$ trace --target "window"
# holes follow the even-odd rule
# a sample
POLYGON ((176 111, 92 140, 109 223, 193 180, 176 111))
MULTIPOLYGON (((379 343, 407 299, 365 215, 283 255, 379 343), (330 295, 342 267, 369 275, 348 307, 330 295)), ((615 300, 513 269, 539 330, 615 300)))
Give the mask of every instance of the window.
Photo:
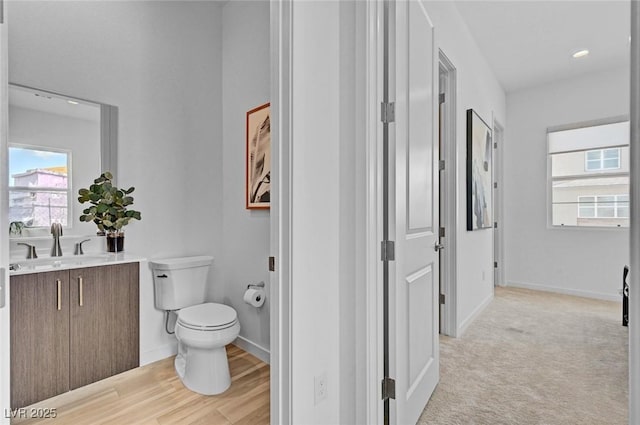
POLYGON ((550 225, 558 226, 629 227, 629 122, 625 121, 607 124, 553 131, 548 131, 548 147, 550 194, 550 225))
POLYGON ((585 151, 585 170, 589 171, 612 170, 620 168, 620 148, 613 148, 609 149, 604 149, 585 151))
POLYGON ((70 207, 69 203, 72 198, 69 192, 71 188, 68 179, 70 167, 70 156, 69 152, 54 151, 46 148, 9 145, 9 217, 11 222, 21 221, 28 227, 47 227, 56 222, 65 226, 69 223, 70 207))
POLYGON ((629 218, 629 195, 623 195, 584 196, 578 197, 578 218, 629 218))

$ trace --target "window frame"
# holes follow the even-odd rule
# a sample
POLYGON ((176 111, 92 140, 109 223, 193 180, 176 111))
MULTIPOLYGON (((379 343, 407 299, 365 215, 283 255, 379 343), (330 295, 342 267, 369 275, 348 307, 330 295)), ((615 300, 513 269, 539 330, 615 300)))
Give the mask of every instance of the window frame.
MULTIPOLYGON (((72 151, 67 149, 63 149, 33 145, 18 143, 9 143, 7 151, 11 148, 15 148, 42 151, 56 153, 65 154, 67 158, 67 188, 45 187, 15 186, 10 183, 12 179, 10 173, 10 159, 8 154, 7 161, 7 176, 8 186, 7 191, 8 195, 13 192, 58 193, 66 193, 67 197, 67 222, 62 228, 69 229, 73 228, 74 207, 73 198, 73 192, 72 163, 72 151)), ((45 229, 49 226, 27 226, 31 229, 45 229)))
POLYGON ((593 218, 602 219, 612 219, 629 218, 629 216, 624 217, 618 215, 618 210, 622 208, 629 208, 629 194, 612 194, 610 195, 588 195, 578 196, 578 200, 577 204, 578 210, 578 218, 589 219, 593 218), (594 211, 594 215, 591 217, 580 216, 581 202, 581 198, 592 198, 594 199, 592 203, 594 211), (598 213, 599 208, 599 203, 613 203, 614 216, 610 217, 606 216, 599 216, 598 213), (606 197, 612 197, 614 198, 613 202, 609 201, 601 201, 599 202, 598 198, 603 198, 606 197), (618 198, 621 197, 627 197, 627 201, 620 201, 618 198), (625 206, 619 205, 624 202, 628 204, 625 206))
MULTIPOLYGON (((617 170, 621 168, 621 147, 607 147, 609 148, 596 149, 584 150, 585 158, 584 162, 585 162, 584 170, 587 172, 593 172, 606 171, 617 170), (605 151, 610 151, 615 150, 617 153, 617 167, 605 167, 604 164, 605 159, 604 154, 605 151), (596 162, 593 160, 589 160, 587 155, 591 152, 599 152, 600 156, 597 161, 600 167, 591 169, 587 167, 590 162, 596 162)), ((606 158, 606 160, 610 160, 613 158, 606 158)))
MULTIPOLYGON (((547 197, 547 204, 546 208, 547 216, 547 229, 551 230, 568 229, 572 231, 628 231, 630 227, 616 226, 590 226, 568 225, 557 225, 553 224, 553 184, 554 180, 552 176, 552 155, 549 151, 549 133, 561 131, 578 129, 625 122, 631 121, 627 114, 618 116, 569 124, 548 127, 546 133, 546 147, 547 175, 546 193, 547 197)), ((615 145, 606 148, 621 148, 631 146, 627 141, 627 144, 615 145)), ((607 176, 606 171, 601 176, 607 176)), ((580 150, 586 152, 587 149, 580 150)), ((588 149, 589 150, 598 150, 596 149, 588 149)), ((629 175, 629 173, 624 174, 629 175)))

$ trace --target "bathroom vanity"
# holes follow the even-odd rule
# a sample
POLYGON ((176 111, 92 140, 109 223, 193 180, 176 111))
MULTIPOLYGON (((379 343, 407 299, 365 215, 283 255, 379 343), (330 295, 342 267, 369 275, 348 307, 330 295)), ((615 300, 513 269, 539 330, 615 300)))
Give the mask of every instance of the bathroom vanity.
POLYGON ((123 254, 113 254, 56 264, 55 260, 42 263, 25 261, 10 277, 11 333, 11 407, 17 409, 139 366, 139 259, 125 258, 123 254))

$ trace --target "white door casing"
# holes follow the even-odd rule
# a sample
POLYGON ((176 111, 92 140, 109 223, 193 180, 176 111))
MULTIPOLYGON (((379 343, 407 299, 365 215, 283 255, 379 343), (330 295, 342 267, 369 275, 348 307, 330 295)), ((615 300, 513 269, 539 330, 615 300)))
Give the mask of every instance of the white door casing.
POLYGON ((505 280, 504 247, 504 229, 503 194, 503 166, 502 161, 504 149, 504 128, 494 117, 493 124, 493 140, 494 144, 493 155, 493 179, 494 183, 493 194, 493 210, 494 222, 498 224, 494 229, 493 241, 494 259, 494 286, 506 286, 505 280))
MULTIPOLYGON (((7 191, 8 181, 7 165, 8 111, 8 66, 7 53, 8 49, 7 40, 6 6, 4 1, 0 1, 0 14, 3 18, 0 24, 0 170, 3 170, 0 174, 0 234, 8 236, 8 196, 7 191)), ((0 404, 3 413, 0 417, 0 424, 9 424, 10 420, 4 410, 10 407, 10 330, 9 323, 10 319, 9 308, 9 278, 8 274, 9 248, 8 238, 3 236, 0 240, 0 279, 4 279, 4 293, 0 293, 0 297, 4 297, 5 307, 0 308, 0 404)))
POLYGON ((270 5, 271 93, 271 121, 272 141, 271 166, 270 254, 273 258, 270 280, 271 313, 270 318, 270 400, 271 424, 290 424, 292 416, 291 387, 291 343, 290 339, 291 325, 291 254, 290 250, 291 218, 290 210, 291 194, 290 180, 291 168, 290 160, 291 144, 291 71, 292 19, 291 2, 279 1, 272 1, 270 5))
POLYGON ((438 184, 438 117, 437 113, 438 89, 438 59, 433 26, 422 1, 397 1, 390 3, 390 99, 395 102, 395 124, 390 127, 389 189, 390 237, 396 241, 396 260, 390 264, 390 372, 395 381, 395 403, 391 403, 390 420, 397 424, 415 424, 436 386, 439 378, 439 320, 438 313, 439 259, 435 247, 438 243, 439 209, 438 184))

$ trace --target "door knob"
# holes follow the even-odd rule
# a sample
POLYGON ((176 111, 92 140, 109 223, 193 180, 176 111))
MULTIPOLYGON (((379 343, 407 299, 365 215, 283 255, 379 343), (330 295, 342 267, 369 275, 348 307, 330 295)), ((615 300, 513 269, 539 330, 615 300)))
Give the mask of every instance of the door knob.
POLYGON ((436 245, 435 243, 434 250, 437 252, 445 248, 444 244, 438 243, 436 245))

